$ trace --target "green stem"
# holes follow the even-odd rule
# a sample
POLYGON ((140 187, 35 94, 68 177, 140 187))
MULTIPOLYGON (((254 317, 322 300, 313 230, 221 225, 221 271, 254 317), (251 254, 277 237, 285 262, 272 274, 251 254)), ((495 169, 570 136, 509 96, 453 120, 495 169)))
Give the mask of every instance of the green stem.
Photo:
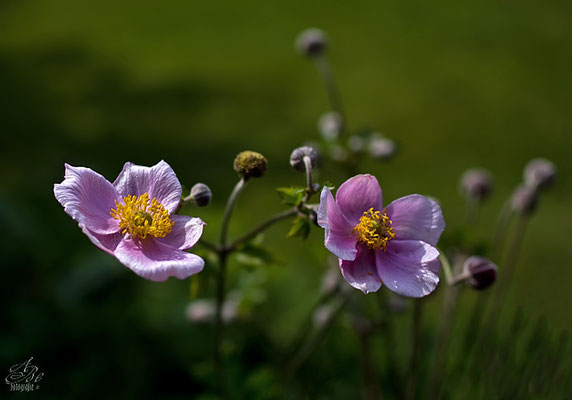
POLYGON ((439 253, 439 258, 445 277, 445 279, 448 285, 450 285, 454 283, 454 279, 450 263, 448 259, 440 249, 438 249, 439 253))
POLYGON ((304 344, 291 361, 286 369, 284 382, 286 386, 295 375, 298 370, 303 364, 313 353, 318 347, 325 337, 335 320, 347 302, 350 297, 346 295, 339 300, 327 322, 317 331, 312 340, 304 344))
POLYGON ((411 337, 411 352, 409 364, 409 373, 407 382, 406 399, 415 399, 417 390, 417 371, 419 358, 421 327, 422 317, 422 300, 416 298, 414 305, 413 319, 411 337))
POLYGON ((315 60, 316 67, 324 83, 330 103, 331 107, 334 111, 338 112, 342 119, 342 132, 346 130, 347 125, 339 91, 334 78, 330 65, 326 56, 324 55, 319 55, 315 60))
POLYGON ((223 248, 226 244, 227 236, 228 232, 228 228, 234 205, 239 194, 246 185, 246 180, 243 178, 241 178, 234 188, 230 195, 228 200, 226 206, 221 229, 220 240, 220 244, 223 248))
POLYGON ((217 252, 219 260, 219 266, 216 283, 216 298, 214 340, 214 357, 216 381, 216 385, 219 393, 225 396, 224 383, 224 365, 221 350, 221 346, 223 331, 222 314, 222 310, 225 299, 225 287, 227 260, 228 253, 225 248, 227 238, 228 228, 234 205, 239 194, 245 186, 246 182, 242 177, 235 186, 228 199, 223 219, 221 230, 219 251, 217 252))
POLYGON ((298 210, 296 208, 292 208, 280 213, 275 215, 271 217, 244 235, 234 241, 226 247, 226 251, 230 252, 235 250, 239 245, 246 242, 254 237, 268 228, 272 225, 280 221, 288 218, 297 214, 298 210))

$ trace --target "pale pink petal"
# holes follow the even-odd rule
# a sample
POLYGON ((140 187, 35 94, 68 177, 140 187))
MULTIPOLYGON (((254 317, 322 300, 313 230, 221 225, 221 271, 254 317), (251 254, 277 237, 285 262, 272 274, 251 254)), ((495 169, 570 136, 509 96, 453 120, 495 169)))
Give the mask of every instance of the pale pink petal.
POLYGON ((360 218, 364 212, 372 208, 376 211, 382 210, 382 191, 376 178, 371 175, 364 174, 355 176, 349 179, 341 185, 336 194, 336 202, 340 210, 350 223, 354 226, 358 224, 360 218))
POLYGON ((445 227, 445 223, 440 206, 435 202, 424 196, 413 194, 393 201, 387 208, 386 212, 391 221, 395 234, 395 238, 401 240, 422 240, 432 245, 436 245, 445 227))
POLYGON ((350 285, 366 293, 377 291, 381 286, 381 281, 377 271, 376 265, 375 252, 359 245, 357 254, 354 261, 339 260, 340 268, 343 276, 350 285))
POLYGON ((436 287, 439 281, 438 273, 440 267, 440 263, 438 259, 439 252, 432 246, 422 241, 409 241, 393 240, 388 244, 386 252, 380 251, 376 252, 377 269, 383 283, 387 287, 394 292, 409 297, 422 297, 431 293, 436 287))
POLYGON ((175 212, 181 200, 182 190, 181 185, 174 171, 164 160, 152 167, 139 166, 128 162, 124 165, 123 169, 113 184, 119 193, 124 197, 130 195, 139 196, 147 192, 151 199, 156 198, 170 213, 175 212))
POLYGON ((173 276, 179 279, 184 279, 202 270, 204 266, 204 261, 198 256, 194 254, 185 252, 164 244, 151 238, 143 240, 135 240, 129 239, 121 241, 114 253, 118 260, 137 274, 147 279, 154 281, 164 281, 169 277, 173 276))
POLYGON ((335 255, 341 259, 350 261, 355 259, 357 252, 356 246, 357 242, 357 238, 353 231, 354 226, 350 224, 341 212, 332 195, 328 188, 324 187, 321 194, 320 205, 318 211, 318 217, 317 221, 320 226, 325 229, 325 247, 335 255))
POLYGON ((170 218, 174 223, 172 231, 164 237, 154 239, 162 243, 181 250, 185 250, 190 248, 195 245, 202 235, 204 223, 200 218, 194 218, 183 215, 171 214, 170 218))
POLYGON ((81 227, 86 228, 93 232, 101 234, 108 234, 113 233, 119 230, 118 221, 113 218, 110 213, 115 206, 115 201, 119 196, 114 186, 101 175, 88 168, 82 167, 75 167, 65 164, 65 178, 62 184, 54 184, 54 194, 56 198, 62 205, 66 213, 76 220, 81 227))
POLYGON ((114 252, 124 236, 121 232, 118 232, 110 234, 99 234, 91 231, 85 227, 81 227, 84 233, 90 240, 93 244, 102 250, 110 254, 114 254, 114 252))

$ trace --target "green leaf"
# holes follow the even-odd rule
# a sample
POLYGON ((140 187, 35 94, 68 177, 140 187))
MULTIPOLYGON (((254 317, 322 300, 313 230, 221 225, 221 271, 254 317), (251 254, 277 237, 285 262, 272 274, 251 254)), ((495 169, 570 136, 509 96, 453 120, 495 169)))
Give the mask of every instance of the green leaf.
POLYGON ((305 188, 301 187, 283 187, 276 189, 283 201, 287 205, 296 206, 300 205, 304 196, 305 192, 305 188))
POLYGON ((267 250, 259 246, 257 246, 251 243, 248 243, 237 252, 237 259, 240 263, 251 266, 257 267, 267 265, 277 264, 278 262, 274 256, 267 250))
POLYGON ((311 225, 309 218, 302 216, 298 216, 293 222, 290 230, 287 235, 288 238, 298 236, 303 237, 301 238, 306 239, 310 233, 311 225))

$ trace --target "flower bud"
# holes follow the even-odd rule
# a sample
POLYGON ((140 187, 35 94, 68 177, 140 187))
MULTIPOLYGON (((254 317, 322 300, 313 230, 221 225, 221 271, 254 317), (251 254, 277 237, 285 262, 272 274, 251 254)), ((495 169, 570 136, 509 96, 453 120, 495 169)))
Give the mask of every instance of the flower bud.
POLYGON ((212 193, 209 187, 202 183, 197 183, 191 188, 190 195, 191 198, 197 206, 202 207, 207 206, 210 202, 212 197, 212 193))
POLYGON ((513 193, 511 199, 511 205, 513 210, 520 213, 524 215, 528 215, 532 214, 535 210, 537 206, 537 200, 538 198, 536 188, 524 185, 520 185, 522 186, 517 187, 513 193))
POLYGON ((306 146, 301 147, 297 148, 291 153, 290 160, 290 165, 297 170, 301 172, 305 172, 306 168, 304 160, 304 157, 309 157, 311 164, 312 168, 316 166, 318 158, 318 154, 312 147, 306 146))
POLYGON ((321 135, 327 140, 333 140, 337 139, 340 135, 343 127, 343 120, 341 116, 338 112, 332 111, 324 114, 319 118, 318 123, 318 129, 321 135))
POLYGON ((389 159, 395 154, 396 150, 396 145, 394 141, 378 133, 376 133, 371 136, 369 144, 369 151, 370 155, 376 159, 381 160, 389 159))
POLYGON ((483 290, 487 288, 495 282, 497 274, 497 266, 489 260, 483 257, 477 256, 472 256, 467 259, 464 264, 463 269, 468 276, 467 283, 477 290, 483 290))
POLYGON ((548 188, 553 184, 556 176, 556 167, 552 162, 544 158, 537 158, 529 161, 525 167, 524 172, 524 180, 525 184, 534 188, 548 188))
POLYGON ((460 185, 460 190, 465 197, 470 200, 483 201, 491 193, 493 185, 490 173, 484 169, 475 168, 465 171, 461 178, 460 185))
POLYGON ((241 177, 246 180, 252 177, 256 177, 257 178, 263 176, 267 169, 267 161, 265 157, 261 154, 253 151, 243 151, 237 155, 234 161, 234 169, 239 175, 241 177))
POLYGON ((310 28, 301 32, 296 39, 295 46, 298 51, 303 55, 310 57, 320 56, 325 50, 327 46, 327 40, 325 34, 322 30, 315 28, 310 28))

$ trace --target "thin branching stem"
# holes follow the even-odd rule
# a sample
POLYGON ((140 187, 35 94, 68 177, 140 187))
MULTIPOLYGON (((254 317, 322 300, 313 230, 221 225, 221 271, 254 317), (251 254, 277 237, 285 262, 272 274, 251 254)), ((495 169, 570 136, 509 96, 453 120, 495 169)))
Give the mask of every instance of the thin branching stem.
POLYGON ((222 332, 223 328, 222 319, 222 310, 225 299, 225 290, 226 270, 228 253, 225 249, 229 224, 235 202, 239 194, 245 186, 246 182, 242 177, 235 186, 228 199, 226 206, 221 229, 219 248, 217 252, 219 260, 219 267, 217 275, 216 286, 215 330, 214 335, 214 356, 216 380, 216 384, 220 394, 224 395, 224 367, 221 352, 222 332))

